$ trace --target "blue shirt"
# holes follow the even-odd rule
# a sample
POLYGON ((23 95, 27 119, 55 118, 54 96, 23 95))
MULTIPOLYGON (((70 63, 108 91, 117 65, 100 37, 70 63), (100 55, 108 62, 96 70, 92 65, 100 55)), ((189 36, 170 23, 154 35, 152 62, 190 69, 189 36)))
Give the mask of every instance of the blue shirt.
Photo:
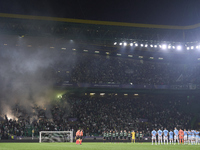
POLYGON ((184 136, 187 136, 187 131, 184 131, 184 136))
POLYGON ((177 137, 178 135, 178 130, 176 130, 178 129, 174 130, 174 133, 177 137))
POLYGON ((162 136, 162 131, 160 130, 158 130, 158 135, 161 136, 162 136))
POLYGON ((169 133, 169 138, 173 139, 173 132, 171 130, 169 133))
POLYGON ((193 129, 191 132, 192 137, 193 135, 194 137, 195 132, 193 129))
POLYGON ((153 136, 156 136, 157 132, 154 130, 151 132, 153 136))
POLYGON ((191 137, 191 133, 192 132, 188 131, 188 137, 191 137))
POLYGON ((168 130, 164 130, 163 132, 165 137, 166 136, 168 135, 168 130))
POLYGON ((196 131, 196 137, 199 137, 199 131, 196 131))

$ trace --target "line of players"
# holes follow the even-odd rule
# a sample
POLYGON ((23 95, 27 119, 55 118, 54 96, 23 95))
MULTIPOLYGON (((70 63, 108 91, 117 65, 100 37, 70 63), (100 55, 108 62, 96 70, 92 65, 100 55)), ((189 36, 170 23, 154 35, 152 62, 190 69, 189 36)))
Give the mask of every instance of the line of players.
POLYGON ((111 129, 109 133, 109 131, 105 132, 107 131, 104 131, 103 136, 103 141, 106 142, 106 141, 109 142, 115 142, 115 140, 118 141, 118 140, 125 141, 131 141, 135 143, 135 133, 133 130, 132 132, 130 131, 127 132, 126 130, 122 131, 122 129, 120 132, 116 131, 111 131, 111 129))
POLYGON ((200 144, 200 140, 199 131, 195 130, 189 130, 189 128, 187 132, 185 128, 184 131, 181 129, 178 131, 176 127, 173 132, 171 129, 169 133, 166 127, 163 131, 160 129, 157 131, 155 131, 155 129, 151 132, 152 138, 152 146, 154 141, 155 141, 156 146, 157 144, 156 136, 158 136, 158 144, 162 144, 162 138, 164 142, 164 145, 166 140, 168 145, 168 136, 169 134, 169 138, 170 144, 174 144, 175 146, 176 142, 179 144, 179 142, 183 144, 189 144, 193 145, 198 144, 198 145, 200 144))

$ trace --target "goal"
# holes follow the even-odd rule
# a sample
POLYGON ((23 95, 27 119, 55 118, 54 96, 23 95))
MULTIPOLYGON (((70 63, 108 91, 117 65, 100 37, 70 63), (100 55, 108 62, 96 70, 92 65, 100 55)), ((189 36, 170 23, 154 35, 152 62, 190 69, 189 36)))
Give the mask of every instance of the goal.
POLYGON ((40 131, 39 138, 39 143, 46 142, 73 142, 73 131, 40 131))

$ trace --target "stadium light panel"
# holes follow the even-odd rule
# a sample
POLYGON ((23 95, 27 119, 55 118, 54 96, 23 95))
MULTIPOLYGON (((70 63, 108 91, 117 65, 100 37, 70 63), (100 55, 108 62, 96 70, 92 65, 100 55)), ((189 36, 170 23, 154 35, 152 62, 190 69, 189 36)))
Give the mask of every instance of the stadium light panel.
POLYGON ((83 50, 84 52, 88 52, 88 50, 83 50))
POLYGON ((130 43, 130 46, 133 46, 133 43, 130 43))
POLYGON ((76 51, 76 49, 71 49, 74 51, 76 51))
POLYGON ((108 55, 111 53, 107 52, 105 53, 108 55))
POLYGON ((181 45, 177 46, 177 50, 181 50, 183 48, 180 46, 181 45))
POLYGON ((127 44, 128 43, 124 42, 124 46, 127 46, 127 44))
POLYGON ((145 45, 142 44, 139 46, 143 47, 145 45))
POLYGON ((49 47, 52 49, 54 49, 54 47, 49 47))
POLYGON ((175 49, 175 46, 172 46, 173 49, 175 49))
POLYGON ((100 93, 101 96, 104 96, 106 94, 104 93, 100 93))
POLYGON ((157 45, 154 45, 155 48, 157 48, 157 45))
POLYGON ((90 97, 91 96, 95 95, 95 93, 90 93, 90 97))
POLYGON ((150 46, 151 47, 153 47, 152 43, 150 46))
POLYGON ((6 46, 9 44, 4 44, 6 46))
POLYGON ((62 50, 66 50, 66 48, 61 48, 62 50))
POLYGON ((140 94, 134 94, 134 96, 138 96, 140 94))
POLYGON ((190 47, 187 47, 187 50, 190 50, 190 47))
POLYGON ((117 42, 115 42, 114 45, 117 45, 117 42))
POLYGON ((117 53, 117 56, 121 56, 121 54, 119 53, 117 53))
POLYGON ((128 57, 133 57, 133 55, 128 55, 128 57))
POLYGON ((168 45, 168 49, 171 49, 171 45, 168 45))
POLYGON ((138 45, 136 42, 135 44, 136 48, 138 45))
POLYGON ((145 44, 145 47, 148 47, 148 44, 145 44))
POLYGON ((166 44, 163 44, 161 48, 164 50, 168 47, 167 46, 166 44))
POLYGON ((95 53, 99 53, 99 51, 95 51, 95 53))
POLYGON ((119 43, 120 47, 122 44, 123 43, 119 43))
POLYGON ((198 47, 200 46, 196 46, 196 49, 200 48, 198 47))
POLYGON ((192 51, 194 48, 194 46, 191 46, 192 51))
POLYGON ((124 94, 124 96, 128 96, 128 94, 124 94))

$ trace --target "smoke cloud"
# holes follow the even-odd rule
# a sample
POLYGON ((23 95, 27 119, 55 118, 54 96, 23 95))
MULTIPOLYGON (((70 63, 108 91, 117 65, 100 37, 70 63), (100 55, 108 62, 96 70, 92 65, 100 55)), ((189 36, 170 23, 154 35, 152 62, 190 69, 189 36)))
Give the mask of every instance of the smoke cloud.
MULTIPOLYGON (((54 90, 55 78, 54 74, 55 70, 55 63, 66 63, 70 64, 72 62, 76 59, 74 55, 73 56, 68 54, 64 56, 62 53, 62 55, 55 49, 50 49, 46 44, 33 48, 32 45, 26 46, 32 41, 22 38, 17 37, 16 44, 11 46, 8 44, 1 47, 0 54, 0 114, 11 116, 14 119, 14 115, 11 113, 11 109, 17 104, 25 110, 28 115, 32 116, 36 114, 34 107, 36 105, 42 108, 46 108, 47 117, 51 117, 50 114, 50 107, 51 101, 54 97, 54 90)), ((41 43, 41 39, 34 41, 36 43, 41 43)))

